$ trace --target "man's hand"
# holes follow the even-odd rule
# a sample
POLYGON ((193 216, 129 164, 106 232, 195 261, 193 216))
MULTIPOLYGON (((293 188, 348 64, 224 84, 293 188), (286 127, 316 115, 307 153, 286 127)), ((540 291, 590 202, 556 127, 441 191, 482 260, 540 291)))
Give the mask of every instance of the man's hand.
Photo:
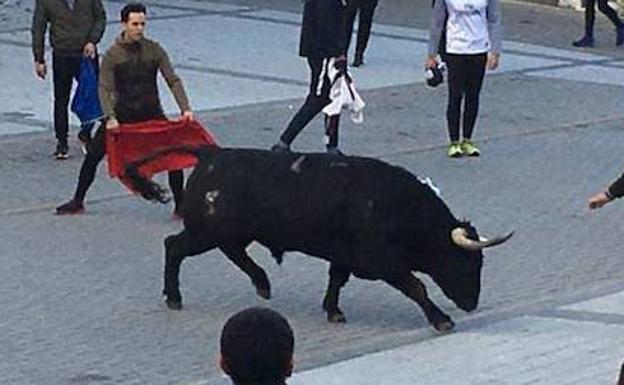
POLYGON ((45 63, 37 62, 35 64, 35 72, 36 76, 42 79, 45 79, 46 77, 47 72, 47 68, 45 63))
POLYGON ((119 122, 114 118, 109 118, 106 123, 106 129, 115 129, 119 127, 119 122))
POLYGON ((438 66, 438 62, 435 56, 430 56, 432 55, 428 56, 425 62, 425 69, 430 69, 434 68, 438 66))
POLYGON ((496 53, 488 53, 487 57, 487 61, 486 65, 488 70, 493 70, 497 68, 499 64, 499 62, 500 54, 496 53))
POLYGON ((182 119, 185 120, 189 120, 189 121, 194 119, 194 116, 192 111, 188 110, 182 113, 182 119))
POLYGON ((589 208, 592 209, 596 209, 601 207, 608 203, 612 200, 605 192, 601 192, 597 194, 596 194, 590 198, 589 197, 588 204, 589 208))
POLYGON ((87 42, 83 48, 83 56, 90 58, 95 58, 96 50, 96 48, 94 44, 90 42, 87 42))

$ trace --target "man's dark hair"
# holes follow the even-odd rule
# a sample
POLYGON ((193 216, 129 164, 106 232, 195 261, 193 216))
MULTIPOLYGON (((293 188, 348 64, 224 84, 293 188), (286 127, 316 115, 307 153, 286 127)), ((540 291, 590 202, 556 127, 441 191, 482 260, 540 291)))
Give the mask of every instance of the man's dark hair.
POLYGON ((129 3, 123 7, 120 14, 121 16, 121 21, 125 23, 128 21, 129 15, 131 13, 142 13, 146 14, 147 12, 145 5, 141 3, 129 3))
POLYGON ((235 383, 281 383, 290 375, 291 365, 294 348, 294 339, 293 332, 287 320, 277 312, 267 308, 253 307, 236 313, 229 318, 222 329, 220 346, 224 369, 235 383))

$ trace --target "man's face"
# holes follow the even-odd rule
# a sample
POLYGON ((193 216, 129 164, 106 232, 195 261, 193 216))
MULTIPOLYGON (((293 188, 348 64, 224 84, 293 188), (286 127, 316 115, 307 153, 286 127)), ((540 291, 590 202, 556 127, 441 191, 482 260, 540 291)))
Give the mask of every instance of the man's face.
POLYGON ((132 13, 129 13, 127 22, 123 23, 124 32, 126 37, 132 41, 140 41, 143 37, 146 24, 146 18, 145 13, 130 12, 132 13))

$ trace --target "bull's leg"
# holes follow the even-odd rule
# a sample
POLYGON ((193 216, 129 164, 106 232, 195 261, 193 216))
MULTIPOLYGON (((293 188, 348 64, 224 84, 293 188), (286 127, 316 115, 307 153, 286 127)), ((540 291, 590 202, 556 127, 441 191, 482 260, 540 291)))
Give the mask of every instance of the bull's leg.
POLYGON ((430 324, 439 332, 445 332, 451 330, 454 326, 454 324, 450 317, 439 309, 428 297, 426 288, 422 282, 410 273, 396 280, 386 281, 392 286, 399 290, 408 297, 417 302, 425 314, 430 324))
POLYGON ((328 322, 338 323, 342 323, 346 322, 346 318, 338 306, 340 290, 346 283, 348 281, 350 273, 349 271, 332 263, 329 270, 329 280, 327 290, 323 302, 323 308, 327 313, 328 322))
POLYGON ((227 257, 237 266, 248 275, 256 289, 257 294, 264 299, 270 299, 271 295, 270 283, 266 272, 251 259, 245 250, 245 246, 237 245, 228 245, 226 246, 220 246, 220 248, 227 257))
POLYGON ((182 298, 179 289, 179 272, 181 263, 185 257, 199 254, 215 247, 206 237, 200 237, 194 236, 188 230, 184 230, 178 234, 166 237, 164 242, 165 246, 165 259, 164 288, 163 292, 167 306, 171 309, 179 311, 182 307, 182 298))

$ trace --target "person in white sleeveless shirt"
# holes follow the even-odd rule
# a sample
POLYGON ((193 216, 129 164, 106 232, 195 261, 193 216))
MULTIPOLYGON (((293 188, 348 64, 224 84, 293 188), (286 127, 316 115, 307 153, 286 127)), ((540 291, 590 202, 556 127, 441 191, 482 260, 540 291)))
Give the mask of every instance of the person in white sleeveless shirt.
POLYGON ((428 54, 425 64, 426 70, 438 65, 437 55, 443 30, 446 30, 446 61, 448 72, 448 84, 449 90, 447 110, 447 120, 450 142, 447 153, 449 157, 472 156, 480 156, 480 151, 471 140, 479 106, 479 96, 486 68, 493 70, 498 66, 502 43, 501 13, 499 0, 435 0, 433 8, 429 39, 428 54), (463 117, 461 113, 462 101, 464 103, 463 117), (460 119, 462 123, 460 133, 460 119))

